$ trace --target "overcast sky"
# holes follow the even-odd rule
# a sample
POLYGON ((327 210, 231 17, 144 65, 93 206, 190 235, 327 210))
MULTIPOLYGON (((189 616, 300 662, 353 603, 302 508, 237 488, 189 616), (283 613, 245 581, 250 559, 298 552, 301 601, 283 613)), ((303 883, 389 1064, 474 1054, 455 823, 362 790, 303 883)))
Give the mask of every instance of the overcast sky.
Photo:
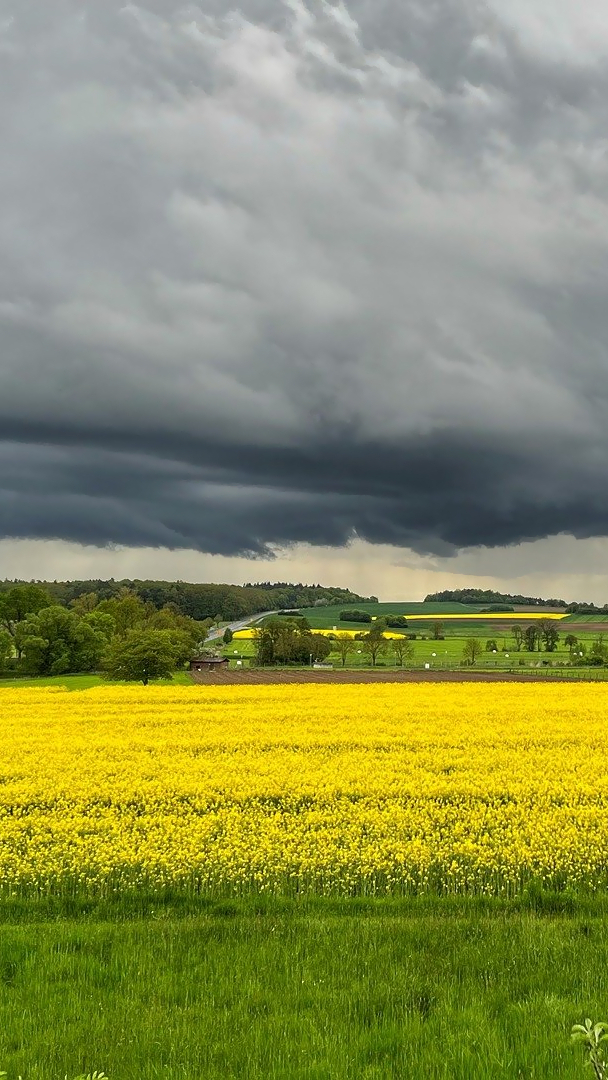
POLYGON ((184 6, 164 0, 120 4, 112 0, 3 0, 0 17, 0 500, 0 576, 162 576, 209 580, 318 579, 389 597, 416 598, 431 588, 492 583, 608 602, 608 123, 608 12, 599 0, 350 0, 339 4, 298 0, 211 0, 184 6))

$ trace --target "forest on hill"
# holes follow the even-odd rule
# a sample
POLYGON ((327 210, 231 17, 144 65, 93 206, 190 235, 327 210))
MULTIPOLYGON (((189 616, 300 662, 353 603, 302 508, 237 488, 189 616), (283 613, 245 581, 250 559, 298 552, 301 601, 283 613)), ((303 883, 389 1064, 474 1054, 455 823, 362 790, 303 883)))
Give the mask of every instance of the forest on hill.
MULTIPOLYGON (((69 606, 80 597, 94 595, 97 602, 115 599, 128 590, 146 604, 150 604, 159 610, 171 604, 181 614, 197 621, 219 618, 225 621, 233 621, 266 610, 313 607, 317 605, 375 602, 377 597, 363 597, 347 589, 318 585, 309 585, 280 582, 249 583, 242 586, 208 583, 190 583, 181 581, 92 579, 81 581, 35 581, 52 599, 54 603, 69 606)), ((20 585, 27 585, 35 583, 16 580, 4 580, 0 585, 0 594, 20 585)))
POLYGON ((592 602, 577 601, 569 603, 562 599, 554 598, 547 599, 516 594, 504 593, 493 590, 484 590, 471 587, 461 589, 447 590, 429 594, 425 598, 425 602, 458 602, 464 604, 478 605, 483 604, 501 604, 558 608, 563 608, 567 613, 576 614, 608 614, 608 603, 600 607, 592 602))
POLYGON ((501 604, 548 607, 567 607, 566 601, 554 598, 548 599, 499 592, 494 590, 484 590, 472 587, 462 589, 446 590, 430 594, 425 597, 425 602, 457 602, 465 604, 501 604))
POLYGON ((179 582, 105 581, 78 582, 3 582, 0 591, 0 674, 5 675, 51 676, 103 670, 109 678, 130 679, 170 678, 173 672, 182 669, 190 657, 200 655, 212 626, 250 616, 263 610, 324 603, 330 598, 344 604, 359 599, 348 591, 284 583, 240 586, 200 585, 179 582))

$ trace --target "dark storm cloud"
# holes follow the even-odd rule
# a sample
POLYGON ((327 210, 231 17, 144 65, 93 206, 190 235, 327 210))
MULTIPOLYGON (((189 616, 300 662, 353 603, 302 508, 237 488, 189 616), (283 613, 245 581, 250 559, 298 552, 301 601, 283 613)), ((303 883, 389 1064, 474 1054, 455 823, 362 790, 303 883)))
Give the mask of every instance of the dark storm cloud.
POLYGON ((608 535, 608 324, 606 313, 608 221, 605 111, 608 20, 593 2, 582 20, 574 0, 564 0, 554 25, 548 0, 514 1, 507 21, 497 0, 481 8, 461 0, 328 3, 293 0, 247 0, 236 10, 218 0, 180 8, 163 0, 131 3, 18 0, 0 21, 0 535, 259 555, 296 541, 342 546, 355 536, 441 555, 472 545, 503 545, 568 531, 576 536, 608 535))

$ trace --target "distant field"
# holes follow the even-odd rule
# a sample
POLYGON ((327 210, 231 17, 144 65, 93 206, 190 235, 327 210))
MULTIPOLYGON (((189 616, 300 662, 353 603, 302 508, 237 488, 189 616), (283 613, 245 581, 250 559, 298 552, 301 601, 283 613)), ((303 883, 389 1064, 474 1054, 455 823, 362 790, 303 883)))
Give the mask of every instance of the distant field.
MULTIPOLYGON (((567 617, 562 613, 548 612, 479 612, 472 615, 470 611, 465 614, 449 612, 438 617, 437 615, 421 614, 413 616, 408 620, 412 622, 433 621, 456 621, 463 624, 468 621, 483 622, 489 621, 512 622, 525 622, 529 623, 536 620, 562 620, 567 617)), ((409 618, 409 613, 403 612, 403 614, 409 618)))
MULTIPOLYGON (((482 609, 478 607, 454 603, 418 603, 403 601, 372 604, 366 603, 359 603, 352 605, 321 606, 314 608, 301 609, 312 628, 330 628, 339 621, 340 613, 350 606, 359 611, 369 612, 373 617, 380 617, 388 615, 423 616, 441 618, 449 614, 455 614, 469 615, 482 609)), ((344 621, 341 625, 361 628, 361 624, 344 621)))
MULTIPOLYGON (((563 620, 566 616, 562 613, 540 609, 526 612, 519 610, 511 612, 483 612, 483 606, 467 605, 455 603, 417 603, 397 601, 388 603, 350 605, 356 610, 369 612, 373 619, 389 615, 405 616, 415 629, 415 624, 431 623, 435 621, 458 624, 458 628, 464 628, 470 623, 476 628, 485 623, 506 623, 519 622, 528 624, 533 621, 543 619, 563 620)), ((347 620, 340 621, 340 613, 349 609, 347 605, 301 609, 313 629, 331 629, 334 625, 344 629, 361 629, 365 624, 347 620)), ((590 617, 584 617, 584 621, 590 621, 590 617)))
MULTIPOLYGON (((515 643, 509 633, 500 634, 495 627, 477 627, 474 631, 468 627, 466 631, 446 628, 446 637, 442 640, 435 640, 427 623, 424 640, 419 633, 413 644, 413 656, 406 666, 413 669, 423 669, 427 663, 434 669, 448 668, 452 669, 460 667, 465 640, 470 637, 477 637, 482 641, 483 650, 475 665, 475 670, 518 670, 529 671, 548 670, 547 664, 558 665, 570 664, 570 652, 564 645, 565 634, 561 634, 557 650, 552 654, 516 650, 515 643), (486 641, 496 641, 497 653, 486 650, 486 641)), ((223 650, 234 666, 238 657, 247 666, 254 656, 254 643, 251 630, 237 633, 233 642, 223 650)), ((351 668, 368 667, 370 663, 354 641, 353 651, 349 654, 346 667, 351 668)), ((385 653, 379 658, 378 667, 393 669, 398 665, 389 641, 385 653)), ((336 667, 342 666, 337 654, 330 654, 329 661, 336 667)), ((580 634, 580 638, 589 644, 593 639, 593 635, 580 634)), ((574 672, 586 671, 588 676, 589 669, 573 668, 574 672)), ((358 632, 365 631, 370 626, 358 626, 358 632)), ((355 630, 346 630, 350 635, 354 637, 355 630)))
POLYGON ((589 614, 571 614, 564 617, 568 623, 597 624, 604 624, 608 627, 608 614, 603 615, 589 614))
MULTIPOLYGON (((545 611, 483 612, 480 608, 450 603, 419 604, 396 601, 392 603, 355 605, 357 610, 367 610, 375 619, 390 614, 404 615, 408 621, 405 631, 389 630, 386 636, 392 638, 401 636, 403 632, 416 634, 413 656, 406 665, 413 669, 423 669, 428 663, 432 669, 460 667, 466 639, 475 638, 482 642, 482 652, 475 665, 476 670, 482 669, 531 672, 564 666, 576 676, 581 669, 572 667, 572 656, 564 643, 568 634, 573 634, 588 646, 605 629, 608 634, 608 616, 565 616, 563 612, 545 611), (558 646, 554 653, 518 651, 513 635, 514 626, 524 627, 545 618, 556 622, 559 632, 558 646), (441 623, 441 638, 434 639, 435 623, 441 623), (496 644, 496 652, 486 647, 491 642, 496 644)), ((370 630, 370 624, 339 620, 340 613, 346 605, 303 609, 302 613, 315 632, 327 634, 334 631, 354 635, 370 630)), ((253 631, 245 630, 236 634, 234 642, 224 650, 235 666, 237 657, 247 666, 254 656, 253 631)), ((364 668, 370 664, 363 651, 355 645, 347 660, 347 668, 364 668)), ((386 650, 379 658, 378 668, 395 668, 399 664, 389 641, 386 650)), ((340 658, 333 653, 328 660, 336 667, 341 666, 340 658)))

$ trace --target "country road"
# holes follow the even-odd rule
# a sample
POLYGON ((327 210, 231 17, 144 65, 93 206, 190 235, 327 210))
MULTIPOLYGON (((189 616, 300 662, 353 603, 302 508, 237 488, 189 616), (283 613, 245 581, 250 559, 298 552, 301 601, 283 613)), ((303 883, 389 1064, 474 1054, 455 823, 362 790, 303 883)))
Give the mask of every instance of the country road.
POLYGON ((257 622, 270 615, 277 614, 277 610, 272 611, 266 611, 228 624, 220 629, 215 628, 211 629, 206 640, 207 642, 216 641, 222 638, 225 631, 228 628, 234 632, 257 622))

